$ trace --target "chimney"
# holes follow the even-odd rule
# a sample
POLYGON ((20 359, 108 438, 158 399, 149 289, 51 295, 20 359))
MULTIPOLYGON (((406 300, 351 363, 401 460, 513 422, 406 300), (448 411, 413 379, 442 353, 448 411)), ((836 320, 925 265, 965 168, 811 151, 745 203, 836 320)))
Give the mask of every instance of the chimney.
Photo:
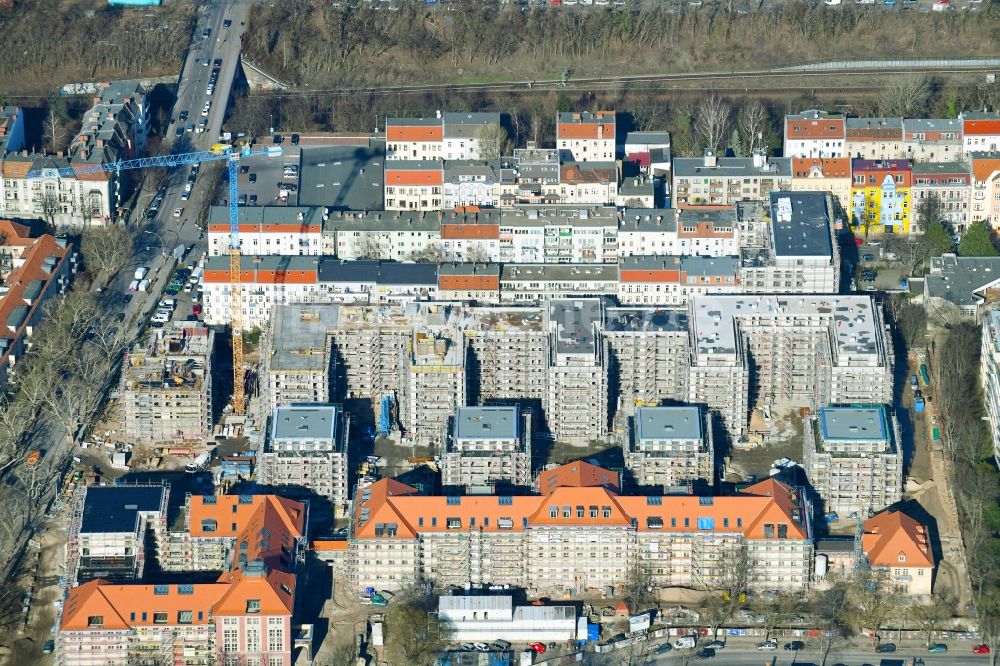
POLYGON ((755 149, 753 156, 753 166, 758 169, 762 168, 767 165, 767 161, 766 152, 761 149, 755 149))
POLYGON ((597 132, 597 138, 599 139, 603 139, 604 137, 604 127, 602 123, 598 123, 597 132))
POLYGON ((716 167, 717 163, 716 155, 714 150, 710 149, 706 149, 704 153, 704 167, 716 167))

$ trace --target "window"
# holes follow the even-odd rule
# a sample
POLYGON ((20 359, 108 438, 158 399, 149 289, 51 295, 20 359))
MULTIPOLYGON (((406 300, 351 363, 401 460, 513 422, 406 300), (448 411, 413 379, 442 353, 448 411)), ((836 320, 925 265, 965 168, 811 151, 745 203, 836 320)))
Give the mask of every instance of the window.
POLYGON ((898 561, 902 563, 906 561, 906 557, 904 553, 900 553, 898 557, 898 561))
POLYGON ((563 518, 570 518, 571 516, 571 512, 572 510, 570 506, 563 506, 562 509, 562 514, 563 518))
POLYGON ((652 506, 658 506, 662 505, 662 497, 656 496, 647 496, 646 501, 647 499, 647 505, 652 506))
POLYGON ((168 617, 166 612, 153 612, 153 624, 167 624, 168 617))
POLYGON ((512 496, 499 496, 498 501, 499 505, 512 505, 512 496))
POLYGON ((788 524, 778 524, 778 539, 788 539, 788 524))
POLYGON ((697 526, 699 530, 714 530, 714 518, 708 517, 698 517, 697 520, 697 526))
POLYGON ((284 650, 284 644, 283 627, 269 627, 268 632, 268 651, 273 652, 279 652, 284 650))
POLYGON ((657 517, 651 516, 646 518, 646 525, 647 529, 661 529, 663 526, 663 521, 662 517, 657 517))
POLYGON ((712 497, 699 497, 699 504, 702 506, 712 506, 714 503, 712 497))
POLYGON ((461 518, 450 517, 445 520, 447 520, 447 529, 461 529, 461 518))
POLYGON ((255 627, 248 627, 246 631, 246 652, 258 652, 261 650, 260 637, 260 629, 255 627))
POLYGON ((208 505, 214 505, 218 502, 216 496, 212 495, 213 496, 203 496, 202 498, 203 504, 208 505))
POLYGON ((671 527, 677 527, 677 521, 676 517, 672 517, 671 520, 671 527))
POLYGON ((169 585, 154 585, 154 595, 167 595, 169 592, 169 585))
POLYGON ((88 616, 88 627, 102 627, 104 621, 102 616, 88 616))
POLYGON ((189 595, 193 594, 194 590, 193 589, 193 585, 189 584, 179 584, 177 587, 177 593, 181 595, 189 595))
POLYGON ((260 613, 260 599, 248 599, 246 605, 246 613, 260 613))
POLYGON ((558 516, 558 507, 556 506, 551 506, 550 509, 549 514, 550 512, 550 518, 557 518, 558 516))
MULTIPOLYGON (((238 652, 238 629, 234 628, 224 628, 223 635, 223 652, 225 653, 238 652)), ((226 618, 227 622, 230 618, 226 618)), ((235 621, 235 617, 231 619, 235 621)))
POLYGON ((461 501, 461 496, 448 496, 447 499, 447 505, 460 505, 461 501))
POLYGON ((178 611, 178 624, 191 624, 193 620, 193 611, 178 611))
POLYGON ((775 528, 774 524, 764 524, 764 538, 773 538, 775 534, 775 528))
POLYGON ((598 507, 593 505, 589 507, 589 512, 590 518, 597 518, 598 514, 598 507))
POLYGON ((580 505, 579 504, 576 508, 576 517, 579 518, 584 518, 585 514, 585 510, 584 506, 580 505))
POLYGON ((610 518, 611 516, 611 507, 609 506, 603 506, 602 509, 602 516, 605 518, 610 518))

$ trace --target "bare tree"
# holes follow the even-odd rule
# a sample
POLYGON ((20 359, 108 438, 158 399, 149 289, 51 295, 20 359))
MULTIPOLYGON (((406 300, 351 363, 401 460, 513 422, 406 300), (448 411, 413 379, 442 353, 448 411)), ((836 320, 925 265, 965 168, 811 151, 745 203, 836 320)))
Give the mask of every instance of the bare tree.
POLYGON ((122 225, 113 224, 107 226, 87 228, 82 235, 81 250, 85 261, 92 267, 105 274, 108 279, 124 266, 132 255, 133 241, 131 233, 122 225))
POLYGON ((907 616, 924 635, 926 646, 931 644, 934 632, 940 630, 946 621, 952 617, 952 612, 956 605, 952 598, 936 594, 929 603, 915 602, 910 604, 907 609, 907 616))
POLYGON ((746 602, 751 575, 751 563, 748 544, 744 539, 720 545, 719 559, 705 561, 714 565, 699 570, 696 574, 698 585, 704 589, 718 591, 719 597, 710 597, 703 606, 703 610, 707 615, 713 631, 713 637, 718 628, 734 615, 738 608, 746 602))
POLYGON ((930 94, 930 86, 926 77, 916 76, 909 77, 896 77, 883 92, 878 101, 878 112, 881 117, 900 116, 906 118, 922 117, 926 115, 930 94))
POLYGON ((465 253, 465 261, 475 263, 484 263, 489 261, 490 259, 488 252, 483 244, 477 243, 466 248, 465 253))
POLYGON ((738 118, 739 132, 742 137, 743 145, 751 156, 757 149, 766 148, 765 141, 768 119, 768 112, 760 100, 755 99, 746 103, 741 109, 738 118))
POLYGON ((694 126, 697 135, 706 149, 717 150, 728 133, 730 123, 731 109, 730 105, 715 95, 711 95, 697 108, 694 126))
POLYGON ((622 599, 628 607, 630 613, 635 614, 639 612, 654 599, 652 573, 648 563, 643 560, 641 556, 637 555, 629 564, 626 572, 626 576, 622 584, 622 599))
POLYGON ((765 639, 769 639, 774 628, 783 622, 787 622, 790 616, 798 610, 802 604, 801 598, 787 593, 780 593, 773 595, 760 595, 755 598, 752 607, 755 612, 764 617, 764 621, 762 627, 765 631, 765 639))
POLYGON ((63 149, 65 144, 66 133, 62 121, 56 111, 55 104, 51 101, 48 107, 48 113, 43 123, 43 137, 50 152, 54 153, 63 149))
POLYGON ((849 592, 857 624, 873 632, 873 644, 877 644, 880 639, 880 633, 887 620, 896 614, 900 606, 900 600, 898 588, 890 581, 888 571, 881 568, 870 568, 866 567, 855 572, 850 585, 849 592))
POLYGON ((492 123, 482 127, 478 132, 479 148, 479 154, 481 159, 486 160, 496 160, 505 155, 509 155, 512 147, 512 143, 507 131, 502 125, 492 123))

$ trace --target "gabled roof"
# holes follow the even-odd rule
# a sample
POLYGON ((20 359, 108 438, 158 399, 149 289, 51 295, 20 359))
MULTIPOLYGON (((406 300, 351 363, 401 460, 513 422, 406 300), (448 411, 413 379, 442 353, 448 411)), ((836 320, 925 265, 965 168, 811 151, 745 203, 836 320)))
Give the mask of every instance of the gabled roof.
POLYGON ((542 493, 550 492, 559 487, 607 487, 616 490, 620 488, 620 482, 618 474, 584 461, 574 461, 549 470, 544 471, 539 474, 539 488, 542 493))
POLYGON ((849 158, 804 158, 792 157, 792 173, 794 178, 816 178, 820 177, 831 178, 851 178, 851 164, 849 158))
POLYGON ((995 178, 1000 170, 1000 153, 980 153, 972 157, 972 173, 976 182, 985 182, 991 178, 995 178))
POLYGON ((925 526, 909 516, 898 511, 888 510, 875 515, 864 523, 862 541, 863 549, 872 566, 930 568, 934 566, 928 532, 925 526))
POLYGON ((249 600, 257 600, 259 604, 259 613, 266 615, 283 615, 292 613, 296 580, 294 574, 277 570, 266 572, 249 573, 243 570, 238 569, 221 575, 219 582, 228 584, 220 599, 213 606, 213 613, 217 615, 246 615, 249 600))
POLYGON ((800 114, 788 115, 785 120, 785 139, 805 140, 814 139, 842 139, 845 135, 845 120, 843 116, 838 114, 830 114, 817 110, 808 110, 800 114))

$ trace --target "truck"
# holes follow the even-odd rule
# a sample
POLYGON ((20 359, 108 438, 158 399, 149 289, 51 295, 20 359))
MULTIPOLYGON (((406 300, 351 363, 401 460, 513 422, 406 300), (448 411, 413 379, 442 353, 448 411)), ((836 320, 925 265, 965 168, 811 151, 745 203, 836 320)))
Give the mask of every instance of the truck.
POLYGON ((929 386, 930 380, 928 369, 926 364, 921 364, 919 370, 920 376, 924 386, 929 386))
POLYGON ((210 457, 210 452, 204 452, 198 455, 191 462, 186 465, 185 469, 187 473, 194 473, 201 469, 208 461, 210 457))
POLYGON ((138 287, 138 291, 143 292, 147 291, 151 283, 150 279, 144 279, 139 282, 138 287))
POLYGON ((919 387, 918 378, 916 374, 911 376, 910 381, 911 390, 916 391, 919 387))
POLYGON ((140 281, 144 279, 148 273, 148 268, 144 266, 139 266, 134 273, 134 279, 140 281))
POLYGON ((925 407, 925 403, 923 397, 919 397, 914 400, 914 412, 920 413, 924 411, 925 407))

